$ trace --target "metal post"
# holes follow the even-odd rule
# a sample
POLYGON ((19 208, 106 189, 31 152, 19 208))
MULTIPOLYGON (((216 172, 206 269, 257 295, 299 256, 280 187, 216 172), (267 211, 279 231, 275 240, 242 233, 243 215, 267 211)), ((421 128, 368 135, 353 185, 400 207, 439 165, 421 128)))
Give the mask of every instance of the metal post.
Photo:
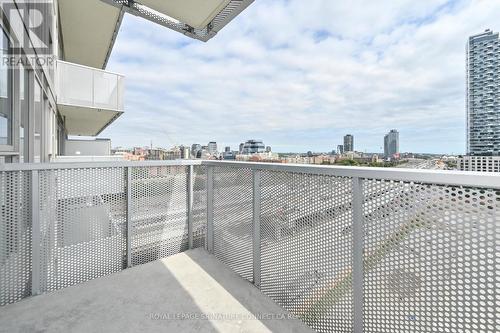
POLYGON ((31 244, 32 248, 32 271, 31 292, 33 296, 40 294, 40 277, 41 279, 40 270, 40 253, 41 236, 40 219, 40 208, 39 185, 39 170, 31 170, 31 201, 32 235, 32 240, 31 244))
POLYGON ((253 231, 252 235, 253 243, 253 279, 254 285, 258 288, 260 288, 261 282, 261 231, 260 226, 261 194, 261 170, 253 170, 253 231))
POLYGON ((187 185, 187 213, 188 235, 188 239, 189 249, 193 249, 193 183, 194 169, 193 165, 188 166, 187 185))
POLYGON ((353 333, 362 333, 364 328, 363 303, 364 305, 364 268, 363 264, 364 246, 364 225, 363 202, 363 179, 356 177, 352 178, 353 194, 353 202, 352 206, 353 212, 353 289, 354 324, 353 329, 353 333))
POLYGON ((132 267, 132 253, 131 249, 132 237, 132 222, 131 218, 132 212, 132 167, 126 167, 126 183, 127 199, 126 197, 127 204, 126 229, 127 227, 126 234, 126 246, 127 268, 132 267))
POLYGON ((207 228, 207 251, 213 254, 214 250, 214 213, 213 215, 214 207, 214 192, 213 187, 214 179, 214 171, 213 167, 208 166, 207 169, 207 228))

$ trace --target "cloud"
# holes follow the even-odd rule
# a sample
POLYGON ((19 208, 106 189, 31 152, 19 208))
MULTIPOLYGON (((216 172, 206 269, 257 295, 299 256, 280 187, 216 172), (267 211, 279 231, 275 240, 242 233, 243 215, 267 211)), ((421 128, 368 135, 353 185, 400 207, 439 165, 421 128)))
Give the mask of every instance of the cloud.
POLYGON ((498 30, 499 1, 493 0, 360 1, 298 0, 258 0, 208 43, 202 43, 133 16, 125 16, 108 68, 127 75, 126 112, 102 134, 112 138, 114 145, 134 146, 148 144, 152 139, 155 145, 166 147, 176 144, 204 143, 214 140, 234 148, 240 142, 256 136, 280 151, 328 151, 336 148, 345 133, 354 133, 357 150, 380 151, 384 134, 393 127, 401 131, 401 149, 405 151, 448 152, 462 153, 464 149, 465 42, 468 36, 489 28, 498 30))

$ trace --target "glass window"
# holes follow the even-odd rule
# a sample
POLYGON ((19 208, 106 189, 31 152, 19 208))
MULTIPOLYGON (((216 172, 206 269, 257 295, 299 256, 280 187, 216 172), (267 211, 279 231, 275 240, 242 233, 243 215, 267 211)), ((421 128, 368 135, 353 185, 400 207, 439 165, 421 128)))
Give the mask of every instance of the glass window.
POLYGON ((41 162, 42 144, 42 139, 41 135, 42 131, 42 122, 43 116, 42 118, 43 107, 42 88, 37 80, 35 80, 34 99, 34 124, 35 122, 34 130, 35 128, 34 135, 34 162, 41 162))
MULTIPOLYGON (((0 61, 0 145, 12 145, 12 105, 11 96, 12 74, 7 65, 2 61, 0 61)), ((8 37, 3 30, 0 33, 0 59, 4 59, 4 57, 8 55, 9 44, 10 44, 8 37)))
POLYGON ((29 119, 29 71, 20 64, 20 75, 19 86, 20 96, 20 144, 19 148, 20 156, 20 163, 24 162, 26 156, 26 161, 28 161, 27 154, 28 156, 28 136, 27 138, 29 119))

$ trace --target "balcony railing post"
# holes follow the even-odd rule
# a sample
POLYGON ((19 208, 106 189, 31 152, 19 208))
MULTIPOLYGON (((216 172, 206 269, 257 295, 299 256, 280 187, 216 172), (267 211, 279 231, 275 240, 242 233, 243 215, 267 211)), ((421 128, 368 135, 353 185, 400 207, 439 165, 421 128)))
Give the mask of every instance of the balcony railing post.
POLYGON ((96 75, 95 71, 92 71, 92 107, 96 107, 95 98, 95 75, 96 75))
POLYGON ((132 249, 131 251, 132 243, 132 221, 131 217, 132 213, 132 167, 126 167, 126 187, 127 195, 126 200, 127 204, 126 227, 126 248, 127 268, 132 267, 132 249))
POLYGON ((352 178, 353 196, 353 203, 352 207, 353 211, 353 277, 352 281, 353 285, 353 297, 354 319, 353 333, 362 333, 364 328, 364 317, 363 313, 364 297, 364 268, 363 264, 364 246, 364 225, 363 202, 363 179, 357 177, 352 178))
POLYGON ((253 170, 253 230, 252 234, 253 244, 253 279, 254 285, 259 289, 261 285, 261 226, 260 222, 261 200, 261 170, 253 170))
POLYGON ((41 230, 40 221, 40 207, 39 184, 39 170, 31 170, 31 203, 32 237, 31 241, 32 259, 31 294, 36 295, 40 294, 40 264, 41 266, 40 259, 41 230))
POLYGON ((207 242, 207 250, 210 254, 214 252, 214 192, 213 188, 214 182, 214 168, 208 165, 207 170, 207 187, 206 185, 207 193, 207 234, 206 238, 207 242))
POLYGON ((193 248, 193 192, 193 177, 194 169, 193 165, 189 165, 188 167, 187 184, 187 213, 188 235, 188 248, 191 249, 193 248))

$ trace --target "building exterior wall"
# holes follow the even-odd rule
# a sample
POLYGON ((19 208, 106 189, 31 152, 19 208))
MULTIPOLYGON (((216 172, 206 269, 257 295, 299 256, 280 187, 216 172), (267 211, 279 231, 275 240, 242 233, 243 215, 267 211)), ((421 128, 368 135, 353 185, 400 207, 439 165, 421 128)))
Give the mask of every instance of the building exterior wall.
POLYGON ((496 156, 500 155, 500 43, 499 34, 488 30, 481 34, 470 37, 467 46, 466 56, 467 60, 467 99, 466 103, 467 111, 467 155, 483 155, 496 156))
POLYGON ((457 166, 459 170, 464 171, 489 172, 500 172, 500 156, 463 156, 458 159, 457 166))
POLYGON ((0 137, 0 162, 48 162, 52 156, 62 153, 63 141, 65 136, 64 123, 57 111, 54 81, 54 62, 48 61, 57 59, 59 54, 58 36, 57 1, 46 2, 44 6, 38 7, 43 13, 44 20, 36 36, 45 42, 46 49, 44 54, 39 54, 33 46, 34 42, 32 38, 36 34, 28 34, 29 29, 22 18, 35 5, 21 1, 10 1, 3 3, 0 10, 3 20, 0 20, 0 27, 3 44, 1 58, 2 65, 0 79, 0 137), (10 65, 4 65, 7 58, 10 65), (11 52, 13 47, 17 52, 11 52))

